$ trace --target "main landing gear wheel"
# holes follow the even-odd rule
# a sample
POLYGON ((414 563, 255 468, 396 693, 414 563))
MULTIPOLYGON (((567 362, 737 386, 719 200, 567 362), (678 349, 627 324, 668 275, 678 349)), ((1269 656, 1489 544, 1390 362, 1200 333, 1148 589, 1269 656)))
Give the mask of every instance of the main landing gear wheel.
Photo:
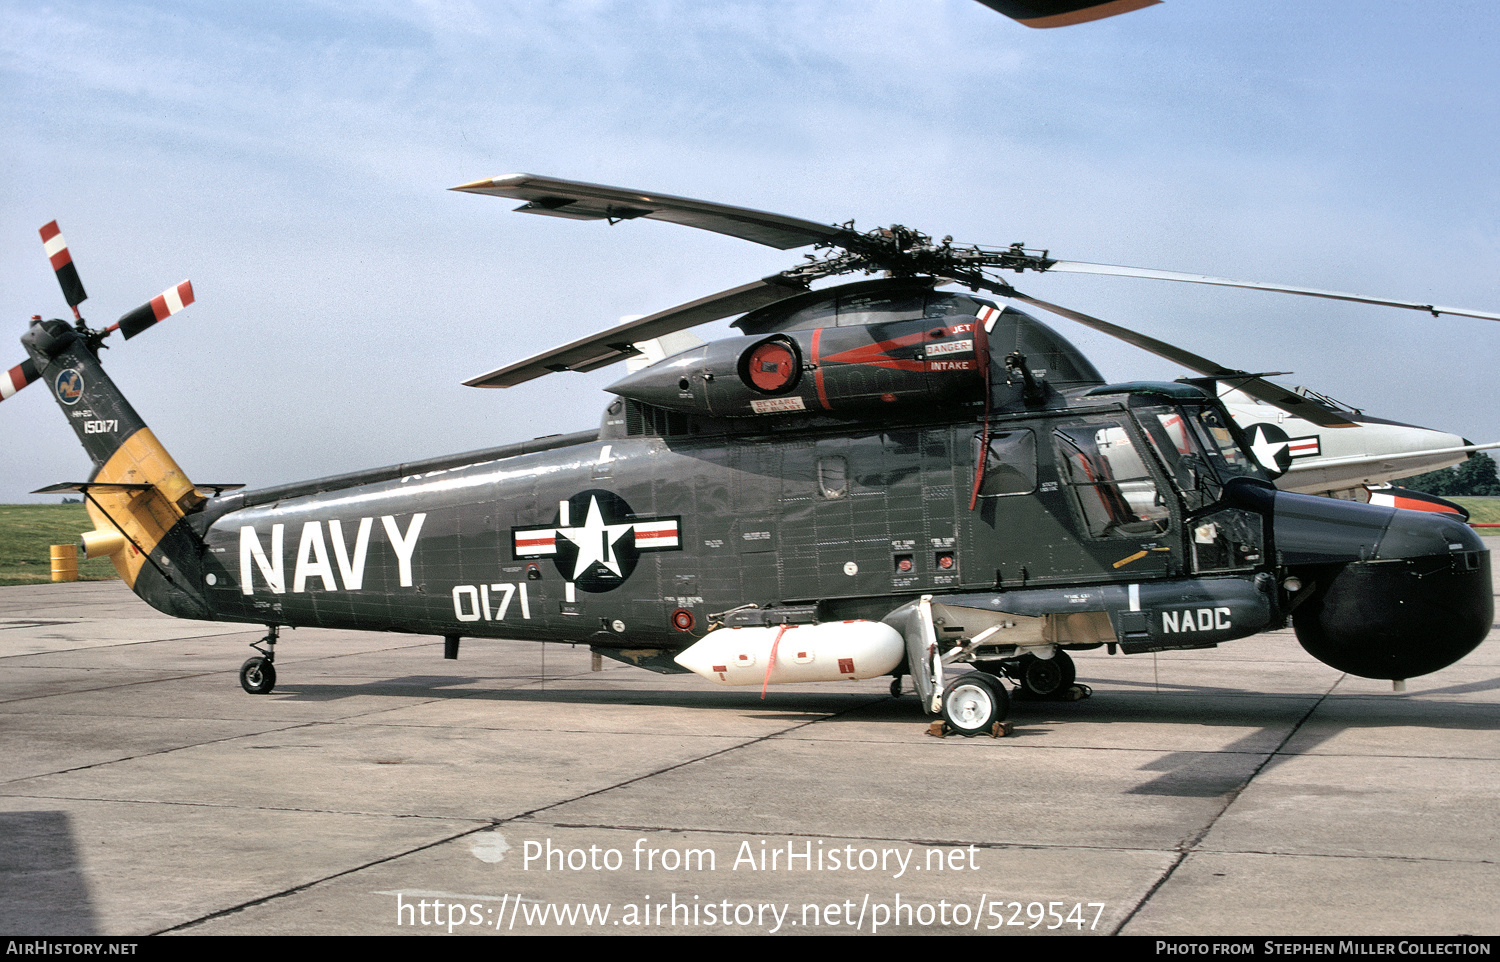
POLYGON ((270 660, 264 657, 257 656, 249 659, 243 664, 240 673, 240 683, 246 692, 252 694, 269 694, 275 686, 276 676, 274 666, 270 660))
POLYGON ((990 733, 997 722, 1003 721, 1009 712, 1010 698, 1005 688, 998 678, 981 671, 970 671, 955 678, 945 688, 942 701, 942 714, 949 727, 963 735, 970 737, 990 733))
POLYGON ((1042 659, 1030 654, 1023 655, 1014 665, 1012 676, 1028 697, 1040 699, 1052 698, 1071 689, 1076 680, 1076 666, 1067 652, 1059 649, 1051 659, 1042 659))

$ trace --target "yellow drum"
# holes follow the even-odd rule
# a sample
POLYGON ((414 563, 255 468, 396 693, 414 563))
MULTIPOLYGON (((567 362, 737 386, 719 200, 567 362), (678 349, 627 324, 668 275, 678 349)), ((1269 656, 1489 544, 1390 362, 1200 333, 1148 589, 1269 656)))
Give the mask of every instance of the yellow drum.
POLYGON ((78 568, 78 555, 77 546, 72 544, 65 545, 54 545, 50 546, 51 568, 51 581, 56 582, 77 581, 79 577, 78 568))

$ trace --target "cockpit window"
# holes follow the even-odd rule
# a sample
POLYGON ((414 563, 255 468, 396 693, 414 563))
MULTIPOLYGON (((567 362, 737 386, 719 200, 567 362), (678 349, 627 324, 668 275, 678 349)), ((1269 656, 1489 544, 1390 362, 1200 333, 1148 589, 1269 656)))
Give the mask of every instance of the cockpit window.
POLYGON ((1224 482, 1234 477, 1261 477, 1260 469, 1246 451, 1237 444, 1224 414, 1216 407, 1191 405, 1155 405, 1136 408, 1135 412, 1153 447, 1183 493, 1189 510, 1196 510, 1218 500, 1224 482))
POLYGON ((1226 417, 1218 408, 1202 407, 1195 410, 1190 408, 1183 409, 1193 414, 1190 421, 1202 436, 1204 444, 1226 481, 1230 477, 1258 477, 1261 471, 1249 454, 1236 443, 1226 417))

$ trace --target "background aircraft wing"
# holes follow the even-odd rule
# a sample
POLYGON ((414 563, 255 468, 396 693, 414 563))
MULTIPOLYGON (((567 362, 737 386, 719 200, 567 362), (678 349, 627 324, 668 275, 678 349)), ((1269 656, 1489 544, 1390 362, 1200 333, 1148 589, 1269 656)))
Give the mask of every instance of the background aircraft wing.
POLYGON ((1359 467, 1369 465, 1386 465, 1396 469, 1401 461, 1430 459, 1439 457, 1463 455, 1468 456, 1478 452, 1500 448, 1500 441, 1483 444, 1470 444, 1452 447, 1339 457, 1328 457, 1310 458, 1303 462, 1294 462, 1288 470, 1287 474, 1332 468, 1359 467))

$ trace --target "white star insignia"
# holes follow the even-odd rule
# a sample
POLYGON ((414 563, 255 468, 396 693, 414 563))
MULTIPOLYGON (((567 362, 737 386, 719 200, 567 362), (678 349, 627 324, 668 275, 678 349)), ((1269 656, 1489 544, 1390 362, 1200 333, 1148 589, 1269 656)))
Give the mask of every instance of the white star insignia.
POLYGON ((1272 441, 1267 437, 1263 426, 1257 426, 1252 440, 1251 449, 1255 458, 1267 471, 1278 475, 1284 472, 1278 463, 1277 455, 1288 448, 1290 442, 1284 441, 1276 442, 1272 441))
POLYGON ((584 526, 555 529, 558 535, 578 546, 578 556, 572 577, 575 581, 596 562, 618 576, 622 576, 622 571, 614 552, 614 545, 634 527, 633 523, 615 524, 605 524, 596 496, 591 499, 584 526))

